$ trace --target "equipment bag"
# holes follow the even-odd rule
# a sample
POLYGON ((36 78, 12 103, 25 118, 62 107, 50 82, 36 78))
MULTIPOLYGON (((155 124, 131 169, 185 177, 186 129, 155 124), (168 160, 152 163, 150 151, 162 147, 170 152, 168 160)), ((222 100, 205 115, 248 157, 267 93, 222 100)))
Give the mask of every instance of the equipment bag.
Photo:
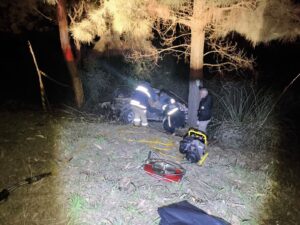
POLYGON ((153 158, 152 156, 152 152, 150 151, 147 158, 144 163, 143 166, 144 171, 150 175, 158 179, 163 180, 167 182, 180 182, 187 171, 180 165, 174 162, 167 160, 159 158, 153 158))
POLYGON ((159 225, 229 225, 231 224, 220 218, 208 214, 204 211, 200 209, 186 201, 182 201, 182 202, 175 203, 170 205, 158 208, 158 212, 161 218, 159 225))
POLYGON ((180 142, 180 144, 179 149, 180 153, 185 154, 186 159, 192 163, 199 163, 202 158, 207 157, 207 152, 206 154, 205 150, 207 143, 207 136, 202 132, 198 130, 190 127, 187 133, 180 142))

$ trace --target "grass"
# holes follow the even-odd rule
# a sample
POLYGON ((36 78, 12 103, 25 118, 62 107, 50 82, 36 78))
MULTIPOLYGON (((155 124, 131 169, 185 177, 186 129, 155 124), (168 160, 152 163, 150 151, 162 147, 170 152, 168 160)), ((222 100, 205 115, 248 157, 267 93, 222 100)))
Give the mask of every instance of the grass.
POLYGON ((237 123, 254 123, 259 124, 264 121, 270 110, 270 106, 271 106, 273 102, 273 98, 270 94, 263 90, 255 90, 254 87, 248 86, 250 87, 241 86, 243 87, 236 87, 232 85, 228 87, 224 86, 222 90, 222 95, 217 96, 221 108, 224 109, 222 117, 225 121, 231 121, 237 123))
MULTIPOLYGON (((58 126, 60 131, 52 138, 57 137, 50 146, 48 141, 41 138, 25 142, 27 136, 31 136, 39 132, 34 132, 30 135, 24 131, 24 137, 20 137, 21 149, 13 154, 9 149, 3 153, 5 158, 9 157, 18 161, 21 154, 26 153, 26 157, 51 160, 57 161, 57 171, 56 175, 42 182, 16 192, 5 205, 0 205, 0 221, 4 224, 22 224, 19 218, 26 219, 26 224, 50 224, 46 221, 55 221, 51 224, 67 224, 71 225, 84 224, 143 224, 147 225, 158 224, 157 208, 166 205, 183 200, 188 200, 193 204, 211 214, 222 217, 230 222, 234 221, 234 215, 239 220, 253 218, 251 214, 260 200, 252 198, 261 187, 264 173, 260 170, 253 170, 244 163, 255 163, 251 161, 243 162, 249 157, 242 157, 232 150, 227 150, 225 155, 223 150, 211 145, 209 147, 210 154, 204 166, 200 167, 189 164, 184 164, 187 172, 182 182, 178 184, 165 183, 145 174, 139 167, 147 156, 149 150, 153 150, 146 143, 134 142, 128 142, 129 139, 139 140, 144 139, 149 140, 162 139, 176 143, 182 138, 175 136, 170 136, 150 128, 146 129, 107 123, 102 123, 68 120, 58 126), (25 215, 18 216, 15 207, 26 205, 25 215), (73 159, 62 164, 58 159, 66 155, 73 155, 73 159), (44 150, 51 151, 51 145, 59 155, 44 156, 44 150), (32 198, 23 199, 22 190, 29 196, 35 196, 36 200, 32 198), (102 150, 95 147, 95 143, 101 146, 102 150), (26 152, 26 149, 36 150, 31 152, 26 152), (36 212, 39 217, 32 217, 36 212), (31 208, 37 203, 39 207, 31 208), (7 220, 8 216, 15 220, 7 220), (22 203, 28 200, 28 204, 22 203), (234 184, 237 188, 232 188, 234 184)), ((40 116, 35 114, 23 127, 25 131, 40 116)), ((15 166, 7 160, 3 162, 3 168, 11 167, 11 174, 15 174, 15 166)), ((38 163, 30 161, 30 169, 36 172, 40 167, 42 160, 38 163)), ((28 166, 29 162, 25 161, 19 166, 20 171, 24 171, 28 166)), ((9 128, 8 118, 2 121, 2 128, 9 128)), ((46 133, 48 127, 42 127, 45 132, 41 133, 50 140, 50 133, 46 133)), ((25 115, 20 116, 18 123, 23 123, 25 115)), ((170 153, 179 153, 175 147, 170 153)), ((3 136, 8 130, 2 129, 3 136)), ((4 179, 5 177, 7 182, 7 174, 3 174, 4 179)), ((6 117, 12 117, 9 113, 6 117)), ((256 159, 261 155, 255 155, 256 159)), ((36 129, 41 129, 38 125, 36 129)), ((10 118, 16 121, 14 117, 10 118)))
POLYGON ((107 139, 103 136, 101 135, 100 134, 97 138, 98 143, 101 144, 105 142, 106 140, 107 139))
POLYGON ((275 102, 274 94, 273 96, 270 91, 263 89, 258 89, 246 82, 227 82, 225 83, 220 83, 210 88, 216 100, 214 110, 213 127, 212 131, 217 139, 221 141, 225 146, 237 148, 242 147, 248 147, 259 150, 264 150, 277 147, 281 139, 280 135, 280 124, 277 119, 276 111, 269 113, 275 102), (218 93, 213 90, 219 90, 218 93))
POLYGON ((87 203, 86 199, 82 196, 76 193, 72 195, 71 196, 69 200, 69 211, 70 209, 69 216, 68 215, 69 219, 68 225, 71 225, 78 224, 78 221, 80 217, 80 214, 85 212, 83 211, 85 211, 87 207, 87 203))

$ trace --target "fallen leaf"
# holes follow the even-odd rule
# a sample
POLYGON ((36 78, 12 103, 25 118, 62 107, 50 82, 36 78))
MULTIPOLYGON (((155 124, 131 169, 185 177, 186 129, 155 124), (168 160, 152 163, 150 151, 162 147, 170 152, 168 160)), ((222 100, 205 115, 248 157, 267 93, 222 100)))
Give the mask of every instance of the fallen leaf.
POLYGON ((93 145, 99 149, 99 150, 103 150, 103 149, 100 145, 96 144, 93 145))
POLYGON ((41 138, 46 139, 46 137, 40 134, 38 134, 34 136, 41 138))
POLYGON ((35 138, 31 137, 27 137, 26 140, 30 141, 31 140, 35 140, 35 138))

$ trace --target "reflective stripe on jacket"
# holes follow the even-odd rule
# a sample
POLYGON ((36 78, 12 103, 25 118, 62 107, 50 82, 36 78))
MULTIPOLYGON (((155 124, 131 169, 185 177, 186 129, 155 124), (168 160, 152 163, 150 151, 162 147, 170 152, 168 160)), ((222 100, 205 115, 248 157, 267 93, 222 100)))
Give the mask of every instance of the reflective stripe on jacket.
POLYGON ((130 102, 131 105, 136 106, 142 109, 146 109, 147 107, 146 106, 141 104, 139 101, 135 100, 132 99, 130 102))
POLYGON ((150 85, 148 88, 148 85, 138 85, 136 89, 134 91, 132 95, 131 99, 136 101, 139 104, 134 103, 131 105, 141 106, 145 107, 144 109, 148 108, 149 106, 149 99, 153 99, 154 98, 153 95, 154 92, 150 85))

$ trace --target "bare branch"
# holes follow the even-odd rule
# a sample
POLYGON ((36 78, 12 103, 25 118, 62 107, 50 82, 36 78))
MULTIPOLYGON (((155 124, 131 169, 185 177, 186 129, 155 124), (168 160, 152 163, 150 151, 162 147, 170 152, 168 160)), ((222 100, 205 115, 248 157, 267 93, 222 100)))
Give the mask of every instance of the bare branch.
POLYGON ((50 21, 53 21, 53 19, 48 16, 47 16, 35 7, 33 8, 34 10, 35 11, 40 15, 46 19, 50 21))
POLYGON ((68 10, 68 16, 70 20, 70 23, 73 24, 80 21, 88 9, 88 3, 84 1, 79 1, 79 2, 73 5, 71 9, 68 10))
POLYGON ((132 51, 126 55, 129 59, 133 60, 137 60, 145 58, 153 58, 155 62, 156 61, 160 58, 161 58, 161 55, 165 53, 166 54, 171 53, 180 58, 181 57, 183 56, 186 57, 186 55, 189 55, 189 47, 191 47, 187 44, 179 44, 181 45, 172 46, 165 48, 161 49, 157 49, 147 53, 136 50, 132 51))
POLYGON ((225 62, 221 63, 214 63, 216 64, 209 63, 205 63, 202 65, 212 67, 217 67, 222 68, 220 67, 225 68, 227 65, 227 70, 231 71, 233 69, 231 68, 237 69, 238 67, 237 65, 231 62, 225 62), (229 66, 231 67, 228 67, 229 66))
POLYGON ((208 46, 209 46, 211 50, 210 50, 203 55, 206 56, 212 55, 214 58, 216 63, 204 63, 204 67, 205 66, 213 68, 217 68, 218 71, 232 71, 236 70, 240 68, 247 69, 252 69, 255 60, 251 57, 247 56, 244 51, 238 49, 237 43, 233 43, 228 41, 217 41, 216 39, 209 37, 208 40, 208 46))

